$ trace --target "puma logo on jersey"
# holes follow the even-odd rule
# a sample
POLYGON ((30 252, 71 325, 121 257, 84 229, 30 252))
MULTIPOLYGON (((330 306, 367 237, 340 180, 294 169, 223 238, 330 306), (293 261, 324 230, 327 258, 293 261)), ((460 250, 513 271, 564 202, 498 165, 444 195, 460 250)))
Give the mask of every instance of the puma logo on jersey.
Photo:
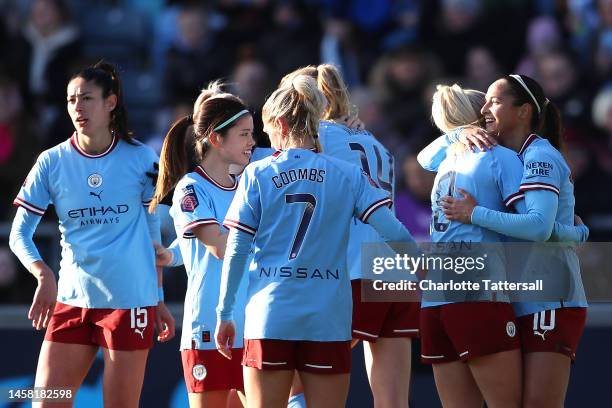
POLYGON ((144 341, 144 332, 145 328, 144 328, 141 330, 137 328, 134 328, 134 332, 141 335, 141 337, 144 341))
POLYGON ((90 196, 94 196, 98 198, 100 201, 101 203, 101 195, 103 191, 101 191, 98 193, 96 193, 92 191, 92 192, 89 193, 90 196))
POLYGON ((545 341, 545 335, 548 330, 544 330, 541 334, 539 331, 534 331, 534 335, 537 335, 542 337, 543 341, 545 341))

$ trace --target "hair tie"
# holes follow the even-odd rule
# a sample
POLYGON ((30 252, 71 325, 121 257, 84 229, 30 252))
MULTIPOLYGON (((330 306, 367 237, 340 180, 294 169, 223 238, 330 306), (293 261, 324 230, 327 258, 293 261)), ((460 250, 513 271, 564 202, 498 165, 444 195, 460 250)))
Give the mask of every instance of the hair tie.
POLYGON ((541 108, 535 97, 526 84, 520 76, 521 75, 512 74, 508 76, 511 77, 517 81, 524 89, 529 95, 534 102, 536 106, 539 115, 541 112, 541 108))
POLYGON ((194 115, 190 114, 186 116, 187 121, 191 123, 193 123, 193 116, 194 115))

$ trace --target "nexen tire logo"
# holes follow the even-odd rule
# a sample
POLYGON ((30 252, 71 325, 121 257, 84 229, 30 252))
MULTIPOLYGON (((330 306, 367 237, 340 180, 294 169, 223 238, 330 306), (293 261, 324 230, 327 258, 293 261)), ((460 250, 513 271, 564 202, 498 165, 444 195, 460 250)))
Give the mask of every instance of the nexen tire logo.
POLYGON ((121 214, 125 213, 129 211, 129 206, 124 204, 113 206, 90 207, 88 208, 75 209, 68 211, 68 216, 74 219, 84 217, 89 217, 110 215, 121 214))

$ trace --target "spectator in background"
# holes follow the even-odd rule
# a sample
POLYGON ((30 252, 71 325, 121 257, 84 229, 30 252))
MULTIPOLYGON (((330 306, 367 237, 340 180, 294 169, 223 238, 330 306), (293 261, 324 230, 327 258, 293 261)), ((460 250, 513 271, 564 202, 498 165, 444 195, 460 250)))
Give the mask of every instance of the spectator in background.
POLYGON ((410 44, 415 42, 418 36, 419 25, 421 18, 421 10, 422 6, 420 1, 414 0, 400 0, 393 5, 390 22, 392 27, 382 41, 382 47, 386 50, 396 48, 404 44, 410 44))
POLYGON ((240 61, 234 69, 232 76, 233 92, 241 98, 249 108, 253 114, 254 128, 254 132, 253 136, 256 141, 256 146, 268 146, 269 148, 270 143, 267 136, 263 133, 263 125, 261 117, 261 109, 265 101, 266 97, 273 89, 270 78, 268 67, 261 60, 251 59, 240 61))
POLYGON ((595 70, 600 80, 605 80, 612 77, 612 0, 598 0, 598 7, 600 19, 600 27, 596 37, 594 61, 595 70))
POLYGON ((166 101, 167 105, 184 104, 190 104, 194 101, 199 89, 209 82, 226 75, 233 62, 233 54, 231 45, 225 42, 222 37, 217 35, 208 27, 208 11, 199 6, 188 5, 182 8, 178 15, 178 37, 166 53, 167 60, 164 75, 164 86, 166 94, 166 101))
POLYGON ((17 36, 20 30, 21 22, 20 14, 18 4, 16 4, 16 0, 5 0, 0 3, 0 55, 4 56, 11 55, 11 48, 13 45, 10 40, 17 36))
POLYGON ((596 7, 596 0, 575 0, 567 2, 567 15, 563 16, 561 21, 570 36, 567 42, 578 57, 577 59, 583 69, 590 69, 592 62, 592 42, 599 23, 599 18, 596 7))
MULTIPOLYGON (((436 55, 441 59, 447 75, 458 77, 463 73, 467 52, 471 46, 483 40, 483 27, 481 23, 482 11, 482 2, 478 0, 440 0, 440 10, 434 11, 438 18, 433 23, 434 27, 422 27, 421 37, 425 43, 431 46, 436 55)), ((431 8, 436 6, 428 3, 426 6, 431 8)))
POLYGON ((601 90, 596 96, 593 103, 592 112, 593 122, 599 129, 603 137, 599 138, 595 149, 599 166, 608 174, 612 176, 612 83, 609 83, 606 87, 601 90))
MULTIPOLYGON (((23 108, 24 102, 16 80, 0 73, 0 189, 6 197, 16 195, 28 172, 35 160, 39 148, 36 136, 37 130, 34 125, 35 121, 29 120, 23 108)), ((0 219, 9 219, 10 204, 7 200, 2 200, 0 208, 0 219)))
MULTIPOLYGON (((372 91, 364 87, 360 87, 351 91, 351 99, 356 109, 355 113, 364 124, 367 129, 391 152, 397 157, 401 156, 402 151, 405 147, 405 142, 404 138, 389 122, 386 117, 380 102, 377 99, 372 91)), ((400 167, 400 163, 396 160, 395 174, 399 174, 400 167)))
POLYGON ((536 67, 536 74, 546 95, 560 109, 563 119, 564 130, 563 135, 565 140, 579 140, 586 141, 591 135, 590 117, 590 103, 591 95, 581 81, 579 74, 570 55, 563 51, 555 51, 538 57, 536 67))
MULTIPOLYGON (((584 195, 584 199, 577 201, 577 205, 588 204, 595 204, 594 212, 610 215, 610 192, 609 188, 601 188, 601 186, 608 186, 612 185, 612 82, 609 82, 606 87, 599 91, 594 100, 592 110, 594 124, 602 131, 602 137, 597 140, 595 147, 591 149, 596 159, 597 167, 601 172, 593 176, 587 175, 588 178, 598 183, 593 190, 594 196, 589 193, 584 195)), ((592 240, 604 241, 608 241, 612 240, 612 228, 608 227, 608 229, 599 231, 596 227, 591 234, 592 240)), ((592 226, 599 225, 598 220, 595 218, 590 221, 592 226)))
POLYGON ((612 76, 612 28, 601 33, 598 39, 597 47, 595 55, 595 66, 599 79, 604 80, 612 76))
POLYGON ((324 32, 320 47, 322 63, 327 63, 339 67, 347 85, 350 88, 360 85, 360 59, 358 58, 357 45, 353 25, 347 20, 334 17, 328 17, 324 23, 324 32))
POLYGON ((315 65, 319 63, 319 45, 321 37, 321 28, 313 22, 317 21, 316 16, 311 16, 304 2, 294 0, 278 1, 273 10, 273 24, 260 40, 259 49, 264 59, 269 65, 273 82, 277 82, 286 74, 300 67, 308 65, 315 65))
POLYGON ((29 101, 27 105, 40 120, 42 129, 47 131, 43 138, 43 147, 50 147, 65 139, 71 128, 70 120, 63 114, 65 107, 65 86, 73 69, 72 64, 82 55, 78 29, 72 22, 69 8, 64 0, 34 0, 31 6, 29 18, 22 32, 14 41, 8 61, 13 64, 13 74, 19 79, 25 99, 29 101))
POLYGON ((578 61, 583 69, 593 71, 595 81, 604 81, 612 75, 612 0, 575 0, 568 3, 569 12, 565 22, 570 35, 569 44, 579 57, 578 61))
POLYGON ((371 73, 370 88, 376 99, 380 101, 381 106, 392 126, 407 138, 422 126, 431 127, 427 119, 429 115, 426 101, 423 96, 425 89, 431 78, 436 76, 437 66, 431 56, 418 47, 405 47, 394 51, 382 57, 371 73))
POLYGON ((482 91, 485 91, 489 85, 502 75, 500 66, 496 58, 491 50, 484 46, 475 46, 468 51, 466 59, 465 78, 466 87, 482 91))
POLYGON ((612 230, 601 223, 597 218, 602 215, 610 217, 610 190, 601 186, 612 185, 612 173, 605 171, 599 164, 596 157, 601 154, 595 151, 592 145, 584 141, 578 140, 570 140, 565 143, 565 152, 564 156, 570 168, 572 179, 574 183, 575 207, 575 213, 580 215, 589 226, 590 230, 589 241, 609 241, 612 237, 612 230))
POLYGON ((612 82, 611 82, 597 94, 593 102, 592 115, 593 123, 605 134, 607 145, 607 150, 612 150, 612 82))
POLYGON ((548 16, 536 18, 530 22, 527 31, 527 38, 526 43, 527 53, 521 60, 514 71, 532 77, 536 77, 536 60, 543 55, 562 48, 562 38, 560 28, 556 20, 551 17, 548 16))

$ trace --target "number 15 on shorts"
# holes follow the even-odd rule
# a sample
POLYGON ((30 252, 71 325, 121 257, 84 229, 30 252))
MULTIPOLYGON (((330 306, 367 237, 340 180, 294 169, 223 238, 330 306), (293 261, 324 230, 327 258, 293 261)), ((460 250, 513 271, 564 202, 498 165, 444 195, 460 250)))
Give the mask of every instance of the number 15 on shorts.
POLYGON ((139 330, 146 328, 148 323, 147 308, 136 308, 130 309, 130 326, 132 329, 139 330))

